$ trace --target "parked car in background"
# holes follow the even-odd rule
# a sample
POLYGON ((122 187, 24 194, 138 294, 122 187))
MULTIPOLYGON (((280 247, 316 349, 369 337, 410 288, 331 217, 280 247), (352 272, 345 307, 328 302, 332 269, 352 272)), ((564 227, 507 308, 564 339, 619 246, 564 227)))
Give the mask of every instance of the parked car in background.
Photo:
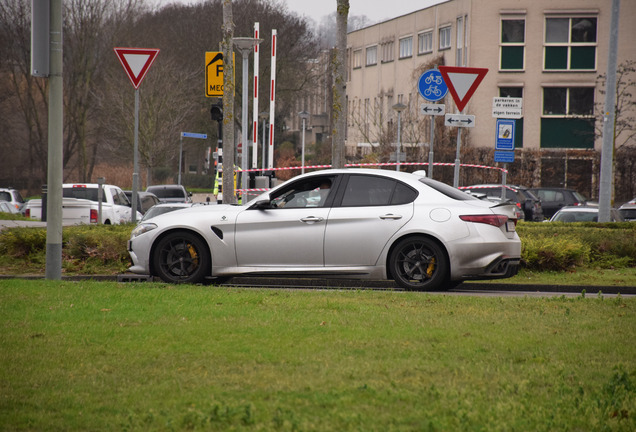
MULTIPOLYGON (((155 205, 160 203, 159 198, 151 192, 137 191, 137 209, 143 216, 146 212, 146 211, 155 205)), ((132 191, 126 189, 124 192, 129 201, 132 203, 132 191)))
POLYGON ((560 209, 566 206, 583 206, 588 204, 589 200, 584 196, 578 192, 572 189, 551 187, 542 187, 538 188, 529 188, 528 190, 538 197, 541 201, 544 217, 549 219, 560 209))
POLYGON ((192 207, 194 205, 204 205, 201 203, 195 203, 197 204, 189 203, 159 203, 148 210, 144 215, 140 222, 141 223, 146 221, 157 216, 174 211, 192 207))
POLYGON ((19 213, 24 205, 25 201, 18 190, 11 188, 0 188, 0 201, 5 201, 11 203, 19 213))
MULTIPOLYGON (((557 211, 550 220, 550 222, 598 222, 599 208, 595 206, 573 206, 569 207, 564 207, 557 211)), ((610 208, 610 222, 622 222, 623 218, 616 208, 610 208)))
POLYGON ((150 192, 157 196, 161 203, 175 203, 179 202, 188 203, 192 202, 191 197, 191 193, 187 192, 186 188, 181 185, 172 184, 170 185, 154 185, 146 187, 146 192, 150 192))
POLYGON ((0 201, 0 213, 6 213, 15 214, 19 213, 19 211, 14 204, 8 201, 0 201))
MULTIPOLYGON (((94 183, 69 183, 62 185, 62 219, 64 224, 97 224, 99 219, 99 185, 94 183)), ((131 204, 121 189, 116 185, 103 184, 102 188, 101 201, 101 224, 119 224, 131 222, 132 218, 131 204)), ((42 220, 42 199, 32 199, 25 204, 25 216, 31 219, 42 220)), ((138 213, 136 218, 140 220, 142 215, 138 213)))
POLYGON ((312 172, 298 176, 260 195, 244 205, 194 205, 190 208, 163 214, 141 223, 132 231, 128 248, 133 264, 130 270, 136 273, 156 276, 170 283, 196 283, 208 278, 225 279, 241 274, 368 279, 392 279, 406 290, 429 290, 453 287, 467 279, 507 278, 516 275, 520 264, 521 243, 516 232, 516 219, 509 207, 473 197, 445 184, 414 173, 374 169, 337 169, 312 172))
POLYGON ((625 221, 636 221, 636 197, 635 199, 619 207, 618 211, 621 215, 625 221))
POLYGON ((518 208, 524 212, 524 219, 527 221, 533 221, 538 222, 544 220, 541 200, 525 187, 509 185, 503 186, 500 184, 484 184, 482 185, 476 185, 461 187, 459 189, 476 193, 482 193, 488 196, 489 199, 493 198, 497 199, 501 199, 502 195, 502 187, 505 187, 505 199, 506 199, 516 204, 518 208))

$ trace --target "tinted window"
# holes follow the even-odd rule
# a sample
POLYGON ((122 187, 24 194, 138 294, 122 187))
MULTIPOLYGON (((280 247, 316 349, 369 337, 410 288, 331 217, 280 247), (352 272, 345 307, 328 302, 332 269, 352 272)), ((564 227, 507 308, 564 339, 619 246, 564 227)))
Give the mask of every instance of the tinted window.
POLYGON ((395 205, 404 204, 411 202, 417 197, 417 192, 406 185, 392 179, 377 176, 357 175, 351 175, 346 185, 341 206, 372 206, 387 205, 391 204, 395 205))
MULTIPOLYGON (((423 183, 437 191, 453 199, 462 201, 465 200, 474 200, 479 199, 467 193, 443 183, 424 177, 423 177, 418 180, 423 183)), ((486 192, 481 190, 475 189, 470 190, 486 193, 486 192)))
MULTIPOLYGON (((74 187, 69 188, 63 188, 63 197, 68 198, 85 199, 93 201, 98 201, 98 189, 96 188, 74 187)), ((106 199, 105 193, 102 193, 102 202, 107 202, 106 199)))

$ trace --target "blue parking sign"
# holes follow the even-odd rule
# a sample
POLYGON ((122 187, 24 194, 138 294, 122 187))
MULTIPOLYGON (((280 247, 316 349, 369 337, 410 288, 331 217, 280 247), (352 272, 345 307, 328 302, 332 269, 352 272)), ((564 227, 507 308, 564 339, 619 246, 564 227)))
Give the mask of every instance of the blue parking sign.
POLYGON ((497 119, 496 126, 496 139, 495 150, 514 150, 515 126, 515 119, 497 119))
POLYGON ((441 73, 436 69, 429 69, 420 76, 418 83, 418 90, 421 96, 425 99, 432 102, 438 101, 444 98, 448 92, 448 88, 442 77, 441 73))

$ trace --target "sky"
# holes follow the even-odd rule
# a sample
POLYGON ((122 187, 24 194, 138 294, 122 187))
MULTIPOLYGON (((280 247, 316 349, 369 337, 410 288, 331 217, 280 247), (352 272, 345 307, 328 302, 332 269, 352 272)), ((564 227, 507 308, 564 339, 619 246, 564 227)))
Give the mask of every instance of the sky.
MULTIPOLYGON (((350 8, 349 15, 365 15, 373 22, 378 22, 393 18, 425 8, 433 4, 439 3, 443 0, 350 0, 350 8)), ((337 0, 283 0, 288 6, 290 10, 297 13, 302 16, 306 16, 318 22, 322 17, 330 14, 336 11, 337 0)))

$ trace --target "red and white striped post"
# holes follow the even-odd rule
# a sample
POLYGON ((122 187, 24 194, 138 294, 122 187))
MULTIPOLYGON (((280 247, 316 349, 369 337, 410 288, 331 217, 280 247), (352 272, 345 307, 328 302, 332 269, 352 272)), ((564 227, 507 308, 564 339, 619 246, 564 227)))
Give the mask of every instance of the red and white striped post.
POLYGON ((268 158, 268 168, 273 168, 274 150, 274 139, 275 107, 275 90, 276 68, 276 52, 277 32, 275 28, 272 31, 271 56, 271 76, 270 99, 269 131, 268 158))
MULTIPOLYGON (((258 132, 259 106, 258 102, 259 96, 259 46, 257 43, 254 48, 254 80, 253 117, 253 134, 252 161, 251 168, 257 168, 258 150, 258 132)), ((259 22, 254 22, 254 38, 259 39, 259 22)))

